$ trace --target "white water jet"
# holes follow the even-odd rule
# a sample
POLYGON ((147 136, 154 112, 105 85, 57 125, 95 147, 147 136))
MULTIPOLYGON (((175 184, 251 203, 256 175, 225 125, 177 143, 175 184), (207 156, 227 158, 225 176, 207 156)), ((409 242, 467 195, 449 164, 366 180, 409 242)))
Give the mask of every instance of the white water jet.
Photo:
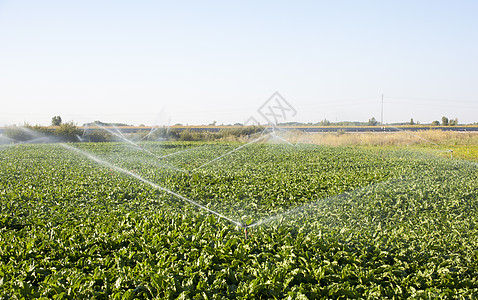
POLYGON ((144 149, 135 143, 126 138, 121 134, 119 134, 103 126, 98 124, 97 126, 111 134, 132 145, 136 148, 143 151, 144 149))
MULTIPOLYGON (((116 136, 130 144, 137 150, 139 150, 145 152, 150 155, 158 159, 159 159, 163 158, 159 156, 128 139, 121 134, 118 134, 101 125, 97 126, 116 136)), ((188 172, 188 171, 178 168, 168 163, 167 164, 169 165, 168 168, 181 172, 188 172)))
POLYGON ((85 156, 99 164, 115 170, 130 176, 147 184, 154 188, 170 194, 195 206, 217 216, 234 224, 238 226, 243 226, 243 224, 228 217, 220 213, 210 209, 203 205, 197 202, 168 189, 158 185, 132 172, 102 160, 89 153, 68 145, 62 143, 59 145, 67 149, 79 153, 85 156))
POLYGON ((440 146, 440 145, 432 141, 426 139, 418 135, 414 134, 409 131, 401 129, 397 127, 391 126, 385 126, 391 128, 392 128, 396 130, 401 132, 405 132, 410 135, 414 136, 420 139, 436 146, 440 146))
POLYGON ((314 201, 303 205, 277 214, 266 218, 249 225, 246 227, 251 228, 272 222, 280 218, 293 214, 303 211, 310 210, 316 207, 324 202, 329 201, 333 199, 338 199, 343 196, 344 198, 347 193, 343 193, 343 194, 333 196, 314 201))
POLYGON ((54 143, 58 142, 58 139, 53 137, 43 136, 44 137, 40 137, 29 140, 18 142, 18 144, 31 144, 48 143, 54 143))
POLYGON ((0 144, 11 144, 16 142, 15 140, 6 136, 2 135, 0 135, 0 144))
POLYGON ((273 135, 274 138, 279 140, 291 146, 295 146, 295 145, 283 138, 276 134, 273 135))
POLYGON ((192 170, 193 171, 195 171, 216 161, 228 155, 232 154, 232 153, 241 149, 249 145, 257 142, 267 137, 272 134, 267 134, 247 143, 236 148, 214 159, 192 170))
POLYGON ((198 147, 189 148, 175 152, 171 153, 158 157, 159 158, 164 158, 172 156, 179 154, 196 149, 204 146, 196 146, 198 147))
POLYGON ((126 138, 122 133, 116 126, 112 124, 111 126, 117 131, 115 132, 119 132, 118 133, 121 137, 122 138, 125 140, 127 140, 126 138))
POLYGON ((82 137, 84 137, 86 133, 88 130, 88 125, 86 124, 84 124, 83 129, 82 137))
POLYGON ((151 135, 152 134, 161 128, 157 127, 159 126, 155 126, 151 128, 149 133, 141 138, 140 141, 143 141, 145 139, 149 139, 149 138, 151 135))

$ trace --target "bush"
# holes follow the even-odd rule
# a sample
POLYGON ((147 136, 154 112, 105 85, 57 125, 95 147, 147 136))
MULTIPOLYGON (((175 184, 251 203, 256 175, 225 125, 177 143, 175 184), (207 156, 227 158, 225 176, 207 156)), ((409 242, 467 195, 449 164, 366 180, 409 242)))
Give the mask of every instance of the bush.
POLYGON ((84 136, 82 136, 82 141, 87 142, 109 142, 113 140, 111 134, 103 130, 90 130, 86 131, 84 136))
POLYGON ((83 131, 76 126, 73 122, 67 122, 69 123, 64 123, 60 125, 58 129, 55 130, 55 135, 59 137, 62 141, 71 142, 77 142, 81 141, 80 136, 82 135, 83 131))
POLYGON ((10 127, 5 130, 5 136, 6 136, 16 142, 23 142, 30 141, 45 137, 53 135, 51 134, 54 132, 46 127, 44 127, 37 125, 33 126, 26 124, 23 126, 16 126, 10 127))
POLYGON ((5 130, 5 136, 15 141, 25 141, 31 139, 32 139, 31 135, 24 131, 22 127, 18 127, 14 126, 15 127, 10 127, 5 130))
POLYGON ((186 129, 186 130, 181 131, 179 135, 179 140, 182 141, 196 141, 201 140, 201 134, 196 132, 192 132, 190 129, 186 129))
POLYGON ((232 136, 236 137, 240 137, 249 136, 259 132, 262 132, 265 128, 261 126, 243 126, 245 127, 235 128, 221 129, 218 134, 218 138, 223 138, 232 136))
POLYGON ((71 122, 62 124, 58 127, 56 129, 37 125, 33 126, 28 125, 17 127, 15 126, 7 128, 4 135, 11 139, 15 142, 39 142, 43 143, 48 142, 48 143, 61 141, 72 142, 76 142, 80 141, 79 135, 82 135, 83 131, 77 127, 73 122, 71 122), (58 137, 60 139, 55 139, 58 137))

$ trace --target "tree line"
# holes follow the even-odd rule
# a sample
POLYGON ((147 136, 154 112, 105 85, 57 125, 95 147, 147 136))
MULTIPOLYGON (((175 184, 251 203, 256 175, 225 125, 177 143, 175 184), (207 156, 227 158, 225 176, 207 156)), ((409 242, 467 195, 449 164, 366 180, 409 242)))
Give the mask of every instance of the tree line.
MULTIPOLYGON (((106 123, 99 121, 86 124, 82 128, 71 122, 62 122, 61 116, 53 116, 51 123, 52 126, 29 125, 8 127, 3 134, 14 142, 24 142, 37 140, 41 142, 106 142, 119 141, 119 135, 124 135, 123 133, 116 135, 113 133, 98 127, 113 126, 124 126, 127 124, 117 123, 106 123)), ((136 132, 124 134, 129 139, 134 140, 148 140, 152 141, 165 140, 192 141, 208 141, 229 139, 230 140, 236 140, 243 137, 247 137, 264 130, 266 126, 242 126, 244 127, 221 128, 218 132, 204 131, 195 131, 191 129, 184 129, 165 127, 152 128, 151 130, 140 130, 136 132)), ((291 122, 278 124, 278 126, 378 126, 381 124, 373 117, 366 122, 331 122, 325 119, 317 123, 303 123, 291 122)), ((449 119, 444 115, 440 121, 436 120, 429 125, 434 126, 454 126, 458 125, 458 119, 449 119)), ((409 122, 389 124, 390 125, 419 125, 421 122, 415 122, 412 118, 409 122)))
MULTIPOLYGON (((347 126, 378 126, 382 124, 374 117, 371 117, 367 122, 351 121, 346 121, 332 122, 328 119, 324 119, 319 122, 315 123, 310 122, 308 123, 293 122, 279 123, 278 126, 340 126, 338 127, 347 126)), ((418 121, 415 121, 412 117, 409 122, 388 123, 384 125, 420 125, 443 126, 455 126, 459 125, 458 118, 449 119, 443 115, 441 122, 436 120, 429 124, 422 124, 418 121)))

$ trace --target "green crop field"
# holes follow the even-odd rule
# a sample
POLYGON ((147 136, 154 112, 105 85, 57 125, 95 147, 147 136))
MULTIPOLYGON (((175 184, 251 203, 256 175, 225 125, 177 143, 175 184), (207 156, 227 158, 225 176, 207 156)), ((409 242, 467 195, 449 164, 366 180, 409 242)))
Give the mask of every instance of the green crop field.
POLYGON ((135 299, 218 299, 439 298, 475 298, 478 293, 478 164, 431 150, 394 150, 390 148, 367 148, 261 143, 254 144, 185 142, 145 142, 139 147, 125 143, 16 145, 0 147, 0 299, 135 299))

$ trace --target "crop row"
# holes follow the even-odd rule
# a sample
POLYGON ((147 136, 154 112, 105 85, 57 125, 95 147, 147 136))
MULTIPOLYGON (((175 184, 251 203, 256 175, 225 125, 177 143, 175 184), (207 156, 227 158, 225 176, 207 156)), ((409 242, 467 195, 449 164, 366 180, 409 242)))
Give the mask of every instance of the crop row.
POLYGON ((454 297, 473 297, 478 286, 477 261, 478 257, 477 212, 478 188, 477 165, 463 161, 437 158, 414 152, 262 144, 252 145, 196 170, 200 166, 234 149, 237 144, 145 143, 142 150, 119 144, 84 144, 75 146, 99 159, 124 169, 239 221, 261 224, 249 229, 247 240, 239 228, 107 165, 102 165, 79 153, 54 145, 27 145, 4 148, 0 153, 0 263, 0 295, 6 297, 87 299, 156 298, 205 298, 218 299, 315 298, 454 297), (183 150, 180 154, 159 158, 183 150))

